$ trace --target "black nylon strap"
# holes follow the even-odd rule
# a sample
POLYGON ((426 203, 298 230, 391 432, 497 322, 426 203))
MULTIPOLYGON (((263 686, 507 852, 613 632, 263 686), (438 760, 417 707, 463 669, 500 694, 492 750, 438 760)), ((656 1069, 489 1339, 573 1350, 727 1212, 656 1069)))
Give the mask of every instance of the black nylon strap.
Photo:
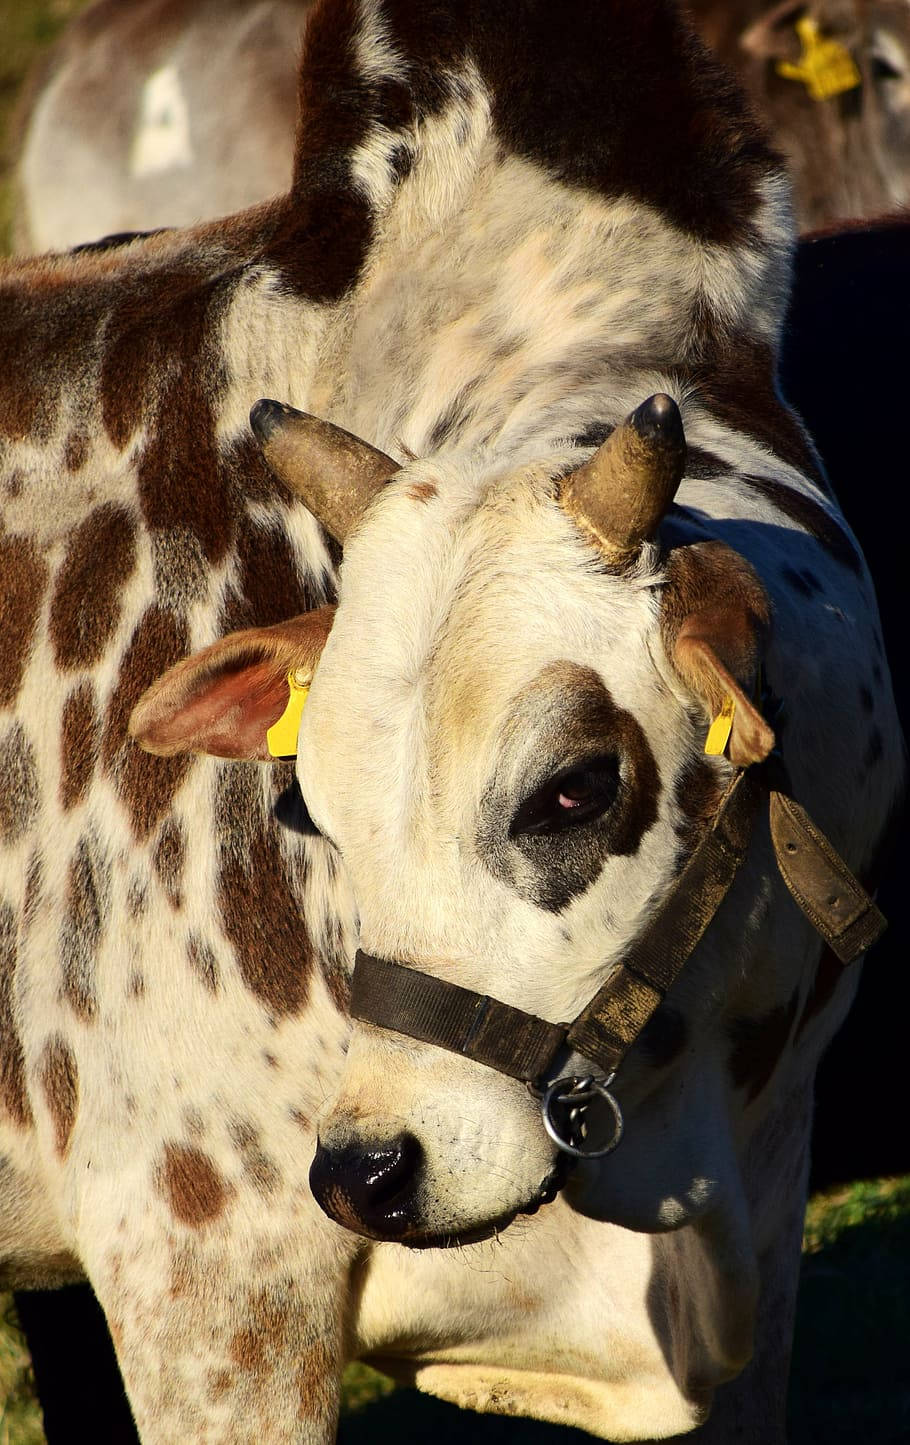
POLYGON ((569 1027, 566 1041, 583 1056, 613 1073, 690 957, 726 895, 746 855, 757 810, 766 791, 758 778, 746 771, 737 773, 721 804, 711 828, 697 846, 662 906, 589 1004, 569 1027))
POLYGON ((534 1081, 542 1074, 565 1038, 565 1025, 555 1025, 502 1002, 402 965, 357 951, 352 985, 351 1012, 353 1017, 453 1051, 517 1079, 534 1081))

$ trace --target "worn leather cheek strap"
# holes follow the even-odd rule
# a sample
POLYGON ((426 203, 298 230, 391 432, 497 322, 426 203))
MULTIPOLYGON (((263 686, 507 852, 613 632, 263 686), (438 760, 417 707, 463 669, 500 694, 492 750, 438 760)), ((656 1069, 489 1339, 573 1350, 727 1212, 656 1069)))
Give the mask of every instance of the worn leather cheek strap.
POLYGON ((614 1072, 693 952, 729 890, 747 852, 759 805, 765 792, 757 778, 748 772, 739 772, 725 794, 711 828, 697 846, 667 897, 595 996, 570 1027, 566 1037, 575 1050, 610 1072, 614 1072))
POLYGON ((802 807, 785 794, 775 791, 770 796, 770 829, 780 872, 794 899, 844 965, 851 963, 880 937, 888 924, 879 909, 802 807))
POLYGON ((520 1080, 537 1080, 566 1038, 566 1026, 553 1024, 507 1004, 393 962, 357 952, 352 988, 351 1011, 353 1017, 453 1051, 520 1080))
POLYGON ((803 809, 787 795, 771 789, 759 768, 738 772, 726 792, 713 822, 653 917, 614 968, 594 998, 571 1024, 553 1024, 514 1007, 402 965, 359 952, 355 963, 351 1007, 353 1017, 453 1051, 517 1079, 535 1081, 545 1078, 558 1050, 565 1044, 612 1075, 690 957, 727 894, 746 855, 759 805, 768 798, 771 836, 781 874, 793 898, 844 964, 850 963, 872 945, 887 926, 881 912, 803 809))

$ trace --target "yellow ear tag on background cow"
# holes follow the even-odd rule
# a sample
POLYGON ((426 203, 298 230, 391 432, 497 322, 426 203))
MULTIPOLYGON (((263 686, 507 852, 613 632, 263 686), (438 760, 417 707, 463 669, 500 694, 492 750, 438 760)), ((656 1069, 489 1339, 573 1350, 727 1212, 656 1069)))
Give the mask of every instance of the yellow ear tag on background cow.
POLYGON ((296 757, 299 731, 303 709, 309 690, 309 685, 299 681, 300 670, 289 673, 287 679, 290 691, 288 703, 281 717, 268 729, 266 737, 269 754, 275 758, 288 759, 296 757))
POLYGON ((712 722, 708 732, 704 748, 704 754, 714 756, 718 756, 723 754, 729 740, 732 727, 735 709, 735 699, 727 694, 724 699, 719 713, 712 722))
POLYGON ((862 77, 849 51, 836 40, 822 37, 818 23, 807 15, 796 22, 796 27, 803 49, 799 62, 795 64, 785 61, 778 62, 776 72, 783 77, 803 82, 813 100, 823 101, 861 86, 862 77))

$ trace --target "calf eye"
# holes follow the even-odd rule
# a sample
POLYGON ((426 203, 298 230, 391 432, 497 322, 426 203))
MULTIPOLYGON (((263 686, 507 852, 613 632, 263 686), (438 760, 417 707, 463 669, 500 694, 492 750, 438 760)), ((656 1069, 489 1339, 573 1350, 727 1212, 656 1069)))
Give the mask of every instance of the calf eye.
POLYGON ((273 814, 277 821, 290 830, 306 836, 320 836, 319 831, 311 819, 296 777, 291 784, 278 796, 273 805, 273 814))
POLYGON ((509 829, 510 838, 526 834, 552 834, 586 823, 603 815, 613 805, 620 785, 619 760, 615 755, 604 755, 589 760, 557 774, 527 797, 518 808, 509 829))

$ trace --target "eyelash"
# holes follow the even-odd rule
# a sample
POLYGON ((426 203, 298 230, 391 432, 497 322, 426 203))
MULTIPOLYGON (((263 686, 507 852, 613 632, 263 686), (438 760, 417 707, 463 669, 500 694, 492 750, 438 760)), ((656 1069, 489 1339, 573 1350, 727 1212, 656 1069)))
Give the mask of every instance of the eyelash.
POLYGON ((602 816, 614 804, 620 785, 619 759, 614 755, 601 755, 556 774, 524 800, 514 815, 508 834, 513 838, 525 835, 553 835, 592 821, 602 816))

